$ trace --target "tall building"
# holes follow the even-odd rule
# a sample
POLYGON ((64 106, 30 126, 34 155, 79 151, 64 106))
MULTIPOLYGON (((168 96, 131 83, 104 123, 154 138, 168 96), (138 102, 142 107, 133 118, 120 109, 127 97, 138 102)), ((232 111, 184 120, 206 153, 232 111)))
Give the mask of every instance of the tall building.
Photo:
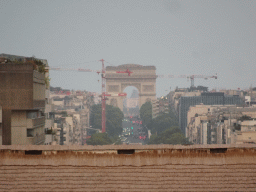
POLYGON ((160 115, 158 114, 165 113, 169 113, 169 104, 167 99, 158 99, 156 100, 152 100, 152 118, 156 118, 156 117, 160 115))
POLYGON ((40 62, 33 62, 33 58, 27 58, 18 56, 2 54, 0 57, 5 58, 0 64, 0 105, 2 108, 2 145, 21 144, 44 144, 45 135, 44 131, 45 121, 44 113, 45 103, 45 82, 44 65, 40 62))
POLYGON ((242 104, 242 100, 239 96, 235 95, 231 96, 225 96, 224 93, 216 92, 212 93, 201 93, 201 96, 192 96, 194 97, 187 96, 183 96, 180 98, 179 107, 179 126, 184 134, 186 135, 187 119, 187 113, 189 109, 190 106, 193 106, 201 104, 201 103, 205 105, 238 105, 242 104))

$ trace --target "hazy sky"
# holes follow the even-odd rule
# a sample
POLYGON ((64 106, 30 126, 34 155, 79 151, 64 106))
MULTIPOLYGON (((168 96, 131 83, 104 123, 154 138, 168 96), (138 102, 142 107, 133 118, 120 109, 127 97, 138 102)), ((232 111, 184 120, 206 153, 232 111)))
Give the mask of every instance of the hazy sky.
MULTIPOLYGON (((230 89, 247 88, 251 85, 255 87, 256 83, 256 1, 242 0, 156 0, 88 0, 84 1, 44 0, 37 1, 13 0, 0 0, 0 53, 28 56, 34 55, 38 58, 47 59, 50 67, 72 67, 77 68, 82 67, 97 70, 101 69, 101 63, 97 61, 103 58, 113 66, 130 63, 156 66, 158 75, 191 75, 195 74, 210 75, 218 74, 218 80, 211 79, 209 80, 195 79, 195 85, 203 85, 212 88, 226 88, 230 89)), ((86 73, 71 71, 50 71, 51 86, 58 86, 71 89, 77 89, 101 92, 100 76, 95 73, 86 73)), ((172 88, 179 87, 187 87, 191 84, 185 79, 157 79, 157 96, 161 96, 172 88)))

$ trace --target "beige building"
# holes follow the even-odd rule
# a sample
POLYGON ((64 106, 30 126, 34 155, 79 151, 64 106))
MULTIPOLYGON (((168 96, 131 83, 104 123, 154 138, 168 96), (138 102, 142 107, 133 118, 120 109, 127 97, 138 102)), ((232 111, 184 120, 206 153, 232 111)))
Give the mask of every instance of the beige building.
POLYGON ((256 120, 254 119, 252 120, 247 120, 240 123, 241 129, 241 131, 237 131, 236 136, 236 144, 252 143, 256 143, 256 120))
POLYGON ((187 117, 188 125, 186 129, 186 136, 189 140, 195 144, 231 144, 252 143, 256 143, 255 137, 256 129, 256 121, 253 120, 253 118, 256 114, 256 108, 252 108, 248 107, 247 108, 231 106, 219 106, 201 105, 197 105, 189 108, 187 117), (251 120, 242 120, 242 117, 248 116, 250 114, 252 118, 251 120))
POLYGON ((49 71, 49 67, 47 61, 45 61, 46 66, 45 77, 46 82, 45 99, 45 109, 44 113, 45 115, 45 145, 50 145, 54 144, 55 136, 56 136, 54 130, 53 132, 54 122, 54 109, 53 100, 54 99, 50 98, 50 84, 49 71))
POLYGON ((153 100, 151 101, 152 105, 152 118, 156 118, 159 114, 164 113, 169 113, 169 104, 167 100, 165 99, 155 99, 157 100, 153 100))
POLYGON ((12 111, 11 124, 11 131, 12 145, 26 145, 31 144, 40 145, 44 144, 45 137, 44 128, 45 122, 45 118, 40 111, 36 110, 35 111, 21 110, 14 110, 12 111))
POLYGON ((38 65, 33 58, 16 57, 20 59, 19 62, 12 62, 0 63, 0 74, 1 72, 0 81, 0 105, 2 108, 2 145, 21 144, 44 144, 44 133, 45 119, 44 115, 45 103, 45 85, 46 81, 44 72, 45 68, 44 64, 38 65))

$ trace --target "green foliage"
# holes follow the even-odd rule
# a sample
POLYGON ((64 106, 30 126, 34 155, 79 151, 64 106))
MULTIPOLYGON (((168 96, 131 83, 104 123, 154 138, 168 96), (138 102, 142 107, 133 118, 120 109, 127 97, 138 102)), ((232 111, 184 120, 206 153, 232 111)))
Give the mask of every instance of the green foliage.
POLYGON ((170 113, 169 114, 163 113, 158 116, 152 120, 151 124, 149 125, 148 126, 148 127, 151 131, 154 135, 154 133, 160 134, 167 129, 171 127, 173 127, 178 126, 178 122, 176 117, 174 113, 170 111, 170 113))
MULTIPOLYGON (((106 105, 106 132, 107 132, 109 136, 113 137, 118 135, 122 133, 122 120, 124 117, 124 116, 122 112, 118 107, 114 107, 111 105, 106 105)), ((90 120, 90 125, 94 128, 102 129, 101 128, 101 122, 102 118, 101 117, 102 113, 101 108, 101 104, 97 104, 92 106, 90 120)))
POLYGON ((61 113, 62 117, 67 117, 68 115, 67 116, 67 111, 62 111, 61 113))
POLYGON ((122 143, 121 138, 117 137, 119 136, 115 136, 111 138, 112 142, 116 145, 121 145, 122 143))
POLYGON ((92 135, 91 138, 87 139, 86 143, 88 144, 86 145, 108 145, 113 143, 111 139, 108 137, 107 133, 96 133, 92 135))
POLYGON ((151 102, 147 102, 143 104, 140 109, 140 117, 142 120, 143 124, 147 126, 151 124, 152 118, 152 106, 151 102))
POLYGON ((241 121, 248 120, 252 120, 252 118, 250 116, 244 115, 238 119, 241 121))
POLYGON ((179 144, 190 144, 190 143, 184 136, 181 131, 178 127, 172 127, 168 129, 167 129, 160 134, 156 135, 156 134, 151 135, 151 137, 149 141, 148 140, 148 144, 174 144, 172 145, 179 144))
POLYGON ((47 88, 49 88, 50 82, 51 79, 49 77, 45 77, 45 84, 47 88))
POLYGON ((39 60, 35 59, 34 61, 33 59, 33 63, 35 63, 37 67, 36 66, 37 71, 41 73, 45 73, 45 64, 43 64, 43 62, 39 60))
POLYGON ((48 129, 46 132, 46 134, 53 134, 53 133, 52 129, 48 129))
POLYGON ((94 128, 101 129, 101 104, 96 104, 98 105, 93 105, 91 109, 90 120, 90 125, 94 128))
MULTIPOLYGON (((34 64, 33 65, 33 69, 38 71, 38 72, 46 74, 45 73, 45 69, 46 65, 40 60, 34 58, 31 60, 25 62, 30 63, 34 64)), ((23 64, 24 62, 24 60, 20 59, 15 59, 11 62, 14 63, 19 64, 23 64)))
POLYGON ((173 112, 172 108, 169 108, 169 112, 167 113, 163 113, 156 117, 157 118, 152 119, 152 106, 151 102, 145 102, 147 103, 143 104, 140 110, 140 116, 144 125, 145 125, 150 129, 153 134, 156 133, 161 133, 165 130, 173 126, 178 126, 178 120, 175 113, 173 112))
POLYGON ((107 105, 106 108, 106 130, 109 135, 114 136, 121 134, 123 130, 122 125, 122 121, 124 117, 124 116, 121 110, 117 107, 115 107, 111 105, 107 105))
POLYGON ((235 130, 240 131, 241 131, 241 125, 239 124, 235 124, 234 127, 235 130))

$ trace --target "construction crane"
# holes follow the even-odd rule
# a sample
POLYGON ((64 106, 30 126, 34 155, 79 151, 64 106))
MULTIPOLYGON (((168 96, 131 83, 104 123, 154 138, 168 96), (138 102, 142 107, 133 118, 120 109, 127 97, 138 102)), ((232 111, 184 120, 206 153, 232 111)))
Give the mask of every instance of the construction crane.
MULTIPOLYGON (((48 68, 51 70, 64 71, 71 71, 88 72, 95 72, 99 74, 101 73, 102 81, 102 92, 101 96, 102 112, 102 133, 106 132, 106 102, 107 98, 105 97, 112 96, 125 96, 128 94, 124 93, 110 94, 106 93, 106 84, 105 73, 106 73, 104 64, 104 60, 103 59, 99 60, 102 62, 102 70, 95 70, 79 68, 68 68, 52 67, 48 68)), ((131 72, 127 69, 126 71, 116 71, 116 73, 128 73, 128 75, 129 77, 131 72)))
POLYGON ((191 81, 191 87, 195 87, 194 84, 194 79, 197 78, 202 78, 206 80, 211 79, 209 78, 217 79, 217 74, 215 75, 210 76, 202 75, 166 75, 168 76, 164 75, 157 75, 158 78, 186 78, 191 81))
POLYGON ((129 77, 131 73, 134 73, 128 70, 130 69, 125 70, 127 71, 116 71, 116 73, 128 73, 128 75, 129 77))
MULTIPOLYGON (((76 68, 52 68, 51 66, 50 70, 55 70, 62 71, 60 70, 66 71, 70 71, 89 72, 95 72, 99 74, 101 73, 102 81, 102 92, 101 96, 102 110, 102 132, 103 134, 106 130, 106 97, 109 96, 125 96, 128 94, 124 93, 120 93, 116 95, 106 93, 106 82, 105 75, 106 73, 103 59, 99 60, 102 62, 102 70, 95 70, 79 68, 75 69, 76 68)), ((217 79, 217 74, 212 76, 198 75, 177 75, 179 76, 172 75, 157 75, 158 78, 186 78, 191 80, 191 87, 194 87, 194 79, 197 78, 203 78, 207 80, 207 79, 212 78, 217 79)), ((129 77, 131 73, 134 73, 128 69, 124 71, 116 71, 116 73, 127 73, 129 77)))
MULTIPOLYGON (((202 78, 206 80, 211 79, 209 78, 217 79, 217 74, 215 75, 210 76, 204 75, 172 75, 168 74, 170 75, 157 75, 157 78, 186 78, 186 79, 191 81, 191 87, 194 87, 194 82, 195 78, 202 78)), ((68 71, 66 70, 72 71, 87 72, 91 72, 102 73, 101 71, 97 70, 86 69, 80 68, 76 69, 72 68, 49 68, 52 70, 59 70, 68 71)), ((134 73, 128 69, 124 71, 117 71, 114 73, 127 73, 129 77, 131 73, 134 73)))

